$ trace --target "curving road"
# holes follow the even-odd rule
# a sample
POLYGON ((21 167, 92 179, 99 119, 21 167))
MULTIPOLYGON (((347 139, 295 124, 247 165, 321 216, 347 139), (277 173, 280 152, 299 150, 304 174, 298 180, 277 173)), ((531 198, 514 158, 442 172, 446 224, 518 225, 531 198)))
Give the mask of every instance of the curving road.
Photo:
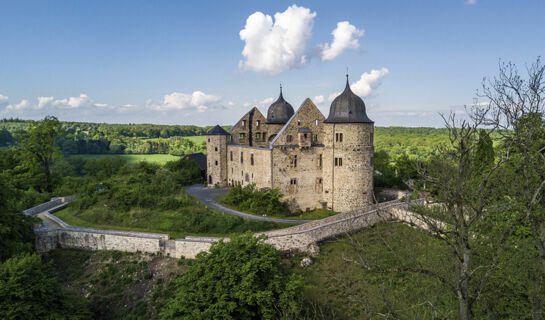
POLYGON ((196 184, 183 188, 198 199, 204 204, 209 207, 216 210, 230 215, 237 216, 248 219, 273 222, 284 223, 303 224, 315 220, 298 220, 284 219, 272 218, 250 214, 243 212, 237 211, 226 207, 222 205, 215 201, 216 198, 226 193, 229 188, 207 188, 200 184, 196 184))

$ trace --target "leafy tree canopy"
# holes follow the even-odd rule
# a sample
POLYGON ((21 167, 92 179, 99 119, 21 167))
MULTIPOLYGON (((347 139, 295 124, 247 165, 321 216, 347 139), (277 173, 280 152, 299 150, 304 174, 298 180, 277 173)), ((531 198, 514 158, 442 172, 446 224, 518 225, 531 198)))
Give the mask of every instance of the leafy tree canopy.
POLYGON ((289 316, 297 313, 300 308, 301 278, 293 274, 289 274, 282 266, 280 253, 271 246, 263 243, 263 238, 256 238, 249 234, 231 238, 230 242, 221 241, 212 245, 209 253, 201 253, 189 266, 186 274, 173 281, 176 292, 174 297, 169 300, 162 311, 162 317, 166 319, 275 319, 289 316))

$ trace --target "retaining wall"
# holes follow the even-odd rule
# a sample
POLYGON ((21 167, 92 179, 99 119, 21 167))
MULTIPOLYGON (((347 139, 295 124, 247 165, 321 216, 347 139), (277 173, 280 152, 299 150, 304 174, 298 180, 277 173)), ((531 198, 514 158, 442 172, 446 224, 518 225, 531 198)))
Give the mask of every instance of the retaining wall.
MULTIPOLYGON (((57 248, 73 248, 92 251, 99 250, 115 250, 131 252, 142 252, 168 255, 174 257, 194 258, 200 252, 209 250, 212 244, 223 238, 189 236, 182 239, 171 240, 168 234, 163 234, 127 231, 108 230, 70 226, 50 212, 66 205, 69 198, 54 198, 48 202, 25 211, 25 214, 39 215, 45 223, 35 229, 36 239, 36 250, 41 253, 57 248)), ((409 218, 411 213, 406 210, 408 204, 396 200, 376 205, 372 205, 292 227, 254 234, 257 236, 264 235, 268 238, 264 241, 285 252, 297 251, 315 254, 319 251, 318 243, 324 240, 359 230, 390 219, 409 218)))

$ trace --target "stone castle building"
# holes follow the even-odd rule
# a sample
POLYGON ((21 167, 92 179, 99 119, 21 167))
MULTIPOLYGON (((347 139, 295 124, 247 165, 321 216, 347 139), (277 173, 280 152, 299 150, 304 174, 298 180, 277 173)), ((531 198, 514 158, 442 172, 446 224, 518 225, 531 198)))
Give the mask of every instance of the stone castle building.
POLYGON ((268 109, 266 117, 255 107, 243 116, 228 132, 219 126, 214 127, 207 135, 207 182, 209 187, 256 183, 256 188, 278 188, 292 210, 307 210, 315 208, 328 208, 340 212, 364 206, 372 201, 373 189, 373 163, 374 149, 373 145, 374 123, 368 118, 363 100, 351 91, 347 77, 346 88, 331 104, 327 119, 308 97, 295 113, 290 104, 284 100, 281 87, 279 97, 268 109))

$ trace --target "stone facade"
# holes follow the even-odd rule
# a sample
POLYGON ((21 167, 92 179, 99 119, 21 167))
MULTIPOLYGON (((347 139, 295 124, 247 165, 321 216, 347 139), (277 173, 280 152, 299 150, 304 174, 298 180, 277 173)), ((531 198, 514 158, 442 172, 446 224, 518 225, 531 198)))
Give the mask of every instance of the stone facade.
POLYGON ((373 123, 327 123, 324 116, 308 97, 285 124, 270 123, 257 108, 253 108, 247 113, 224 135, 211 135, 207 136, 208 166, 208 187, 214 187, 219 180, 220 186, 255 183, 258 188, 278 188, 283 195, 283 200, 288 202, 291 210, 308 210, 316 208, 327 208, 337 211, 344 211, 364 206, 373 201, 373 137, 374 127, 373 123))

